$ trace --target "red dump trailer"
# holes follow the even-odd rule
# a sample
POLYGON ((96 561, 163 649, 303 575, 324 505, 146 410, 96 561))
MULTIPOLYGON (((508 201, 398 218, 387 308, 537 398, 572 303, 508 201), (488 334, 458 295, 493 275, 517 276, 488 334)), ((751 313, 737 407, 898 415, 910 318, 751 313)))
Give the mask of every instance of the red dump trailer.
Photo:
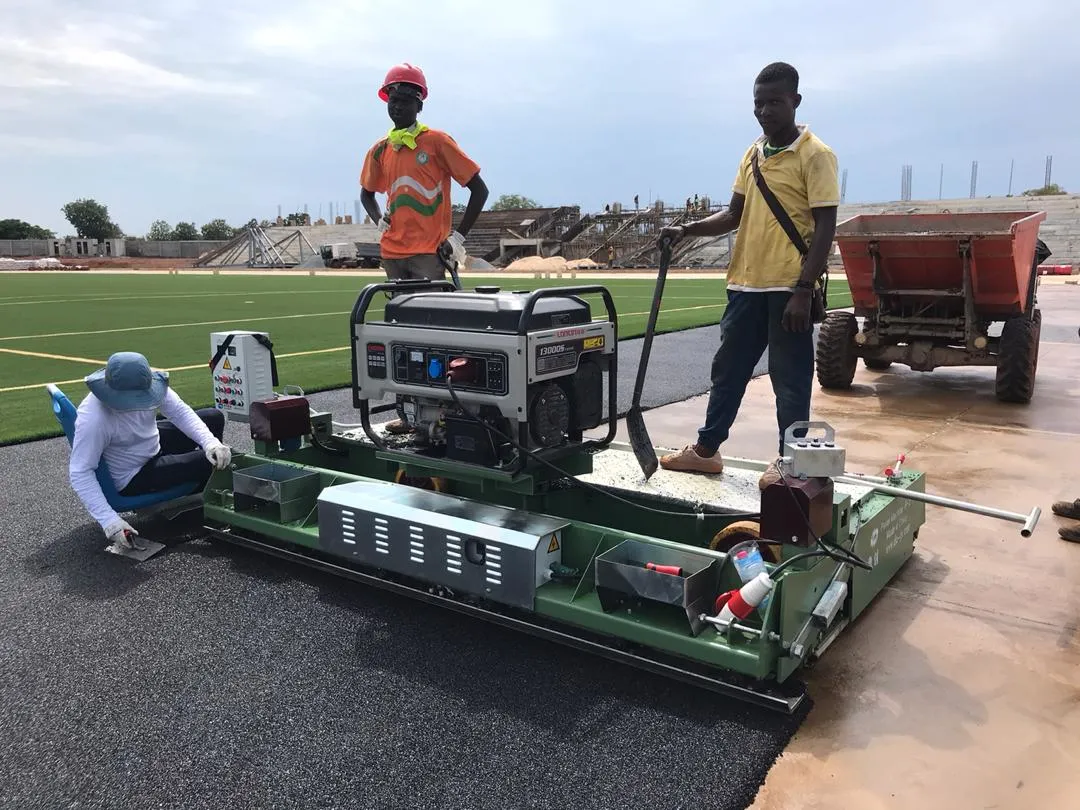
POLYGON ((817 352, 818 383, 825 389, 845 389, 851 386, 859 357, 872 370, 885 370, 895 361, 922 372, 945 366, 996 366, 996 397, 1005 402, 1029 403, 1034 389, 1042 317, 1037 307, 1038 265, 1051 254, 1039 237, 1039 226, 1046 216, 1044 212, 995 212, 991 213, 889 214, 856 216, 838 225, 836 239, 853 299, 855 312, 831 312, 821 327, 817 352))

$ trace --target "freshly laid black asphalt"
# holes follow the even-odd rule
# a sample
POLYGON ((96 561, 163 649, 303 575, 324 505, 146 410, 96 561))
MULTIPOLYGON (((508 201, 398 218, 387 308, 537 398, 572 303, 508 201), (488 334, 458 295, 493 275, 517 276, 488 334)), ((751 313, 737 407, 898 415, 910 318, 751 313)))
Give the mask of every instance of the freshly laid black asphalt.
MULTIPOLYGON (((800 722, 581 653, 203 537, 197 515, 170 525, 159 518, 132 521, 144 535, 168 542, 171 548, 142 565, 104 554, 101 531, 89 521, 66 481, 67 443, 59 439, 0 448, 2 539, 0 554, 0 808, 291 808, 746 807, 800 722)), ((707 369, 718 331, 714 327, 657 338, 645 402, 653 406, 704 391, 697 368, 707 369)), ((341 422, 355 418, 344 391, 313 395, 315 407, 332 406, 341 422)), ((620 378, 627 405, 637 356, 627 344, 620 378)), ((237 450, 249 446, 240 426, 230 424, 228 438, 237 450)))

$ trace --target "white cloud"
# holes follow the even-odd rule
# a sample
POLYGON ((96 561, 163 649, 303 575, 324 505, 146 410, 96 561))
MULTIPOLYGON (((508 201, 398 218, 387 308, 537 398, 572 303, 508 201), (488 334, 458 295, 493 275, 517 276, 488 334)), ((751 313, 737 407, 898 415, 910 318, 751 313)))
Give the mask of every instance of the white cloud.
MULTIPOLYGON (((613 189, 651 187, 673 199, 701 189, 727 193, 733 158, 756 131, 749 103, 752 79, 761 66, 776 59, 794 63, 802 73, 809 123, 868 154, 902 147, 911 153, 881 159, 918 165, 922 148, 936 173, 943 110, 954 109, 964 126, 952 123, 949 148, 1044 148, 1038 130, 1000 124, 1003 107, 1053 109, 1059 133, 1077 125, 1061 90, 1080 61, 1072 41, 1080 24, 1080 3, 1029 0, 1019 10, 1011 0, 910 0, 905 5, 829 0, 0 0, 0 175, 7 198, 53 213, 63 202, 46 195, 65 194, 76 177, 79 195, 100 195, 128 228, 140 230, 139 218, 208 218, 241 209, 245 218, 274 211, 278 202, 352 199, 360 156, 389 123, 374 91, 389 66, 405 60, 423 67, 433 90, 423 113, 428 124, 449 129, 482 164, 493 190, 528 194, 555 203, 612 199, 613 189), (86 174, 86 158, 105 158, 97 174, 86 174), (168 195, 139 185, 158 176, 168 195), (270 211, 249 211, 265 197, 270 211)), ((852 167, 850 191, 878 168, 852 167)), ((1064 156, 1055 162, 1055 179, 1069 166, 1064 156)), ((1055 149, 1061 135, 1041 127, 1055 149)))
MULTIPOLYGON (((33 41, 0 37, 0 84, 15 89, 63 88, 94 97, 160 96, 175 94, 253 95, 254 87, 240 83, 209 80, 160 67, 108 44, 98 44, 101 40, 85 41, 67 26, 58 33, 33 41)), ((135 38, 125 37, 130 43, 135 38)))
POLYGON ((71 133, 59 130, 46 130, 27 135, 8 134, 0 133, 0 150, 27 157, 42 156, 53 158, 103 158, 109 156, 118 156, 126 159, 142 156, 158 157, 167 153, 173 160, 183 155, 183 144, 167 136, 131 133, 108 139, 80 137, 78 133, 80 127, 70 126, 71 133))

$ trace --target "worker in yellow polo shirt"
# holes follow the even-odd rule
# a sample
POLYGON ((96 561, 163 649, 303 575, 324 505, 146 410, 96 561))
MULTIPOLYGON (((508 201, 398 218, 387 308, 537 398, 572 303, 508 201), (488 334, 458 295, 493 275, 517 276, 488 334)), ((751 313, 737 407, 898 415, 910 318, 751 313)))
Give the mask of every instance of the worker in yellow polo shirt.
MULTIPOLYGON (((711 390, 704 421, 695 443, 662 458, 659 464, 669 470, 720 474, 724 468, 719 448, 727 438, 756 365, 768 347, 768 368, 775 396, 781 455, 784 433, 793 423, 809 420, 814 362, 813 323, 824 319, 824 303, 820 288, 835 233, 839 197, 838 166, 834 152, 807 127, 796 124, 796 112, 801 102, 798 71, 784 62, 766 66, 756 78, 753 91, 755 114, 764 134, 745 152, 735 179, 729 209, 689 225, 664 228, 659 236, 676 242, 688 237, 719 236, 738 229, 727 275, 727 306, 721 321, 722 337, 711 367, 711 390)), ((761 479, 761 488, 780 479, 774 462, 761 479)))

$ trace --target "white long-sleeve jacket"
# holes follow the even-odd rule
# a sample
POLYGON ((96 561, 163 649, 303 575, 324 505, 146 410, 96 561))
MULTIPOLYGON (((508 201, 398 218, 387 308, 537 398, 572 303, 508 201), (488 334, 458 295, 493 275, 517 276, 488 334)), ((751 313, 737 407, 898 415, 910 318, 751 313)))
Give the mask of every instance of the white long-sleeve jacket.
MULTIPOLYGON (((89 513, 104 530, 121 519, 108 503, 96 478, 96 470, 102 458, 106 461, 117 491, 123 490, 148 460, 159 454, 160 440, 156 420, 156 409, 122 412, 106 407, 93 393, 89 393, 78 408, 69 466, 70 483, 89 513)), ((160 407, 161 413, 204 450, 218 441, 197 414, 170 388, 160 407)))

